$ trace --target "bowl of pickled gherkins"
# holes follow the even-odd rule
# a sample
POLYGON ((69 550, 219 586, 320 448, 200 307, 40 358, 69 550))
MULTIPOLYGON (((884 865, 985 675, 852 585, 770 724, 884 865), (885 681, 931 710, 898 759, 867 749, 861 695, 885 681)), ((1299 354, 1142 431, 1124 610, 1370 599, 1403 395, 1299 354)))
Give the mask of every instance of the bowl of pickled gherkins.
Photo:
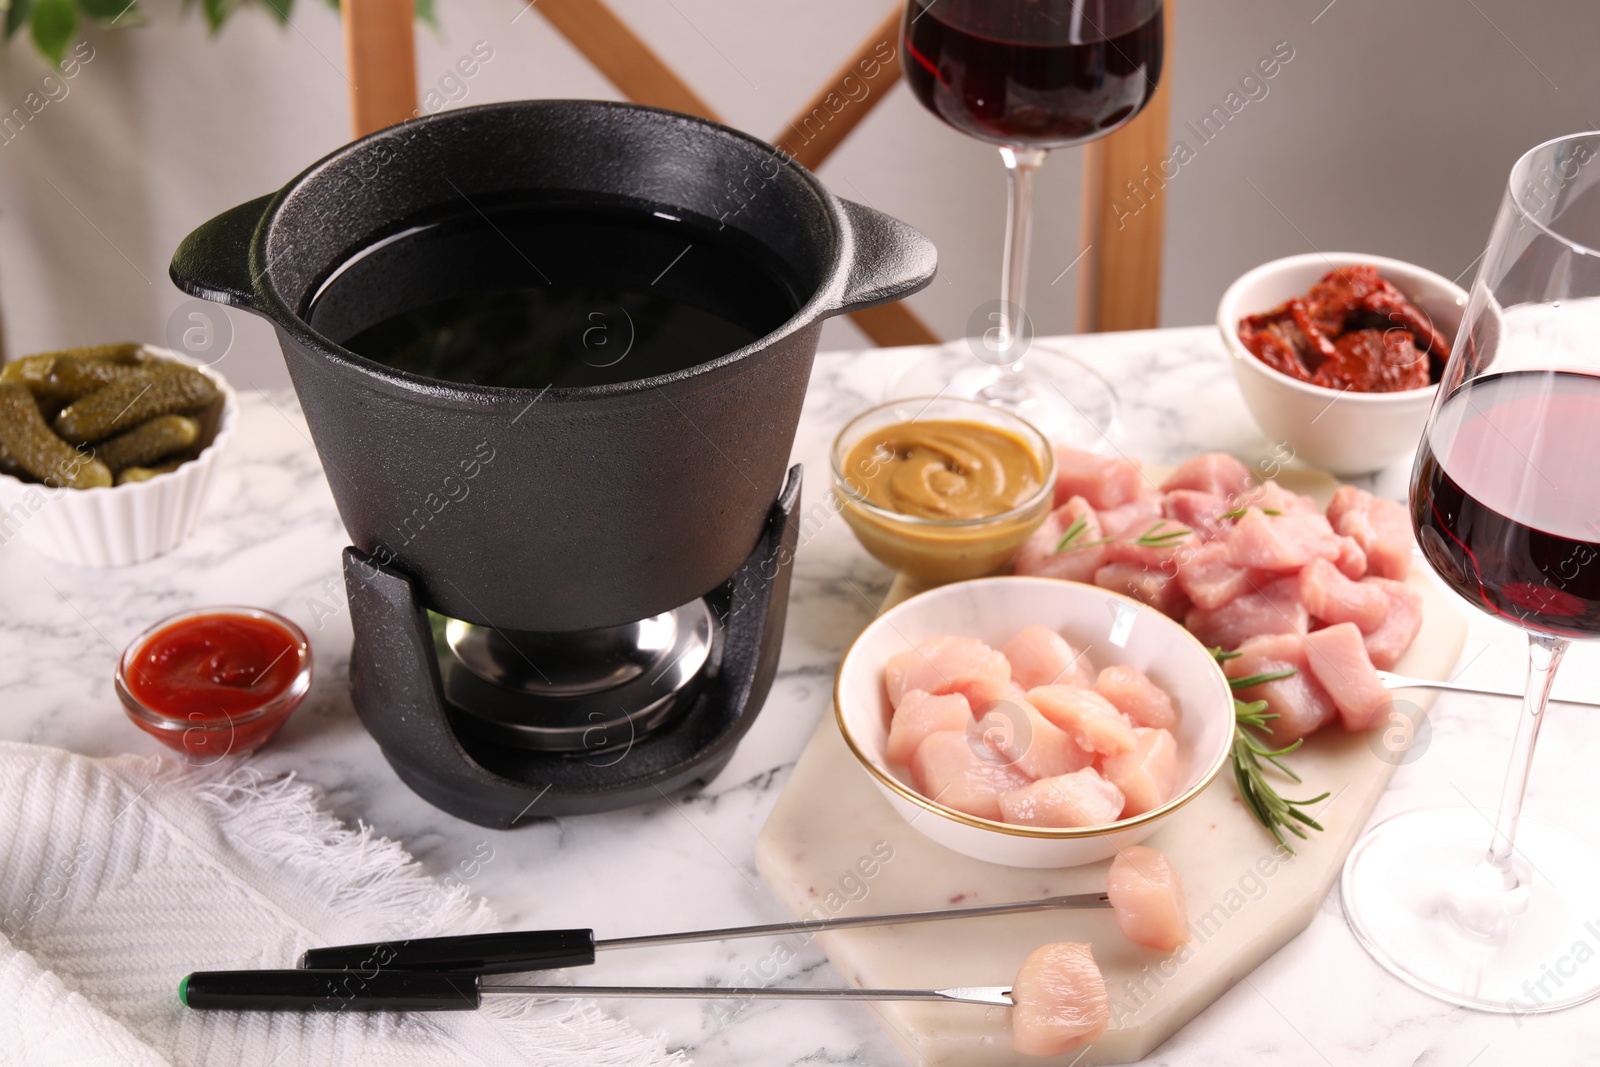
POLYGON ((111 566, 142 562, 172 550, 192 531, 204 501, 220 450, 232 430, 237 411, 236 398, 221 376, 165 350, 134 343, 118 343, 30 355, 0 365, 0 546, 18 536, 49 557, 78 565, 111 566))

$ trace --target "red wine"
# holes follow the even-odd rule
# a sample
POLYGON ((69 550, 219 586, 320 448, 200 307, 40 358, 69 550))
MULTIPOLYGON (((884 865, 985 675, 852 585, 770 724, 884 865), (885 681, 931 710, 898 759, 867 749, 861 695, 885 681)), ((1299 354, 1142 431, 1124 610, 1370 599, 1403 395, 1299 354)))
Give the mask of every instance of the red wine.
POLYGON ((1073 145, 1103 135, 1132 119, 1147 103, 1159 80, 1164 52, 1161 4, 1123 4, 1149 17, 1131 27, 1114 4, 997 3, 993 0, 908 0, 903 67, 907 81, 924 106, 956 128, 973 137, 1003 145, 1052 148, 1073 145))
POLYGON ((1422 548, 1431 565, 1450 586, 1485 610, 1531 630, 1574 638, 1600 637, 1600 376, 1571 371, 1515 371, 1481 377, 1455 391, 1443 402, 1421 447, 1413 475, 1412 514, 1422 548))

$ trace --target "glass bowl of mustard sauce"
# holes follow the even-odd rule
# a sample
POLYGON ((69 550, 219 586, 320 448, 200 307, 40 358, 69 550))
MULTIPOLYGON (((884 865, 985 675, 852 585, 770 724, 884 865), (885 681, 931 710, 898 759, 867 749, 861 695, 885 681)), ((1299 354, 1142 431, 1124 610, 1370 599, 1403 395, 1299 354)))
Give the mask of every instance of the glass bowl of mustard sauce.
POLYGON ((1052 509, 1056 471, 1054 452, 1045 436, 1025 420, 989 405, 969 400, 927 397, 899 399, 868 410, 850 422, 836 438, 831 453, 832 487, 841 513, 867 551, 879 561, 921 583, 935 584, 986 576, 1002 571, 1052 509))

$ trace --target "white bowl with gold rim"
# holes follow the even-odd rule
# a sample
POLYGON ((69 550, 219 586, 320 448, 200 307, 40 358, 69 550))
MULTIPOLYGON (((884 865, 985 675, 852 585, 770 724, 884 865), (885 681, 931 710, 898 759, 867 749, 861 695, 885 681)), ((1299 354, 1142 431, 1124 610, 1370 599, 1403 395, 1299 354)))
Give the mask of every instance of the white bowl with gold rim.
POLYGON ((1152 834, 1168 816, 1198 795, 1227 764, 1234 731, 1233 696, 1223 672, 1204 646, 1180 624, 1128 597, 1091 585, 1046 578, 1002 576, 948 584, 920 594, 885 611, 860 634, 843 659, 835 682, 835 712, 844 740, 891 806, 919 833, 963 855, 1006 866, 1036 868, 1068 867, 1102 860, 1152 834), (1167 803, 1142 815, 1097 827, 1051 828, 1015 825, 974 817, 941 805, 917 792, 906 768, 890 764, 884 756, 891 710, 882 675, 888 658, 938 635, 977 637, 997 648, 1023 627, 1037 624, 1058 631, 1076 648, 1086 648, 1096 670, 1118 663, 1138 668, 1171 695, 1181 714, 1174 731, 1180 754, 1177 791, 1167 803))

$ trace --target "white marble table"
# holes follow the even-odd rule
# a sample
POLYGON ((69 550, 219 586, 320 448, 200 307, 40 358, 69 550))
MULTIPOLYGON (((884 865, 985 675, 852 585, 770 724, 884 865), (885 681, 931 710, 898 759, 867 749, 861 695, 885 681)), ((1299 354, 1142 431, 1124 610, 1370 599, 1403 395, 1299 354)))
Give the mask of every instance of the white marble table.
MULTIPOLYGON (((430 870, 482 892, 510 925, 596 927, 600 937, 786 919, 755 873, 751 846, 802 745, 828 706, 832 671, 852 636, 871 617, 892 576, 862 552, 840 520, 810 528, 797 560, 779 676, 762 715, 725 772, 703 790, 662 804, 607 815, 539 822, 512 832, 487 831, 434 810, 401 785, 357 720, 344 684, 350 637, 338 567, 345 536, 292 394, 245 396, 242 423, 198 533, 174 554, 142 566, 112 571, 79 570, 49 562, 15 539, 0 548, 0 737, 54 745, 93 755, 162 750, 125 720, 110 685, 120 647, 149 623, 178 610, 209 604, 246 603, 272 608, 302 623, 312 638, 319 671, 311 697, 277 740, 253 759, 265 774, 292 771, 323 789, 332 811, 403 842, 430 870)), ((1347 930, 1334 893, 1309 929, 1162 1047, 1147 1063, 1244 1067, 1577 1064, 1591 1062, 1600 1004, 1520 1020, 1453 1009, 1415 993, 1372 963, 1347 930)), ((1213 329, 1194 328, 1073 339, 1070 346, 1120 386, 1126 407, 1119 448, 1155 462, 1172 462, 1197 449, 1225 449, 1252 460, 1271 448, 1242 406, 1213 329)), ((863 1007, 809 1003, 751 1005, 731 1016, 716 1003, 632 1003, 627 1016, 703 1064, 896 1063, 900 1057, 863 1007)), ((1430 742, 1397 776, 1376 817, 1419 806, 1470 803, 1493 810, 1516 715, 1512 700, 1444 695, 1435 707, 1430 742)), ((848 418, 875 401, 904 350, 819 355, 794 452, 808 470, 803 508, 823 499, 828 442, 848 418)), ((1596 836, 1594 765, 1600 757, 1600 715, 1559 705, 1546 727, 1527 812, 1596 836)), ((745 980, 773 946, 757 941, 611 954, 582 978, 596 983, 725 984, 745 980)), ((1468 681, 1518 679, 1522 661, 1521 637, 1475 616, 1459 675, 1468 681)), ((1570 655, 1560 689, 1597 688, 1600 656, 1584 647, 1570 655)), ((834 984, 840 979, 822 959, 804 955, 786 966, 780 982, 834 984)), ((1377 479, 1381 492, 1403 494, 1405 464, 1377 479)))

